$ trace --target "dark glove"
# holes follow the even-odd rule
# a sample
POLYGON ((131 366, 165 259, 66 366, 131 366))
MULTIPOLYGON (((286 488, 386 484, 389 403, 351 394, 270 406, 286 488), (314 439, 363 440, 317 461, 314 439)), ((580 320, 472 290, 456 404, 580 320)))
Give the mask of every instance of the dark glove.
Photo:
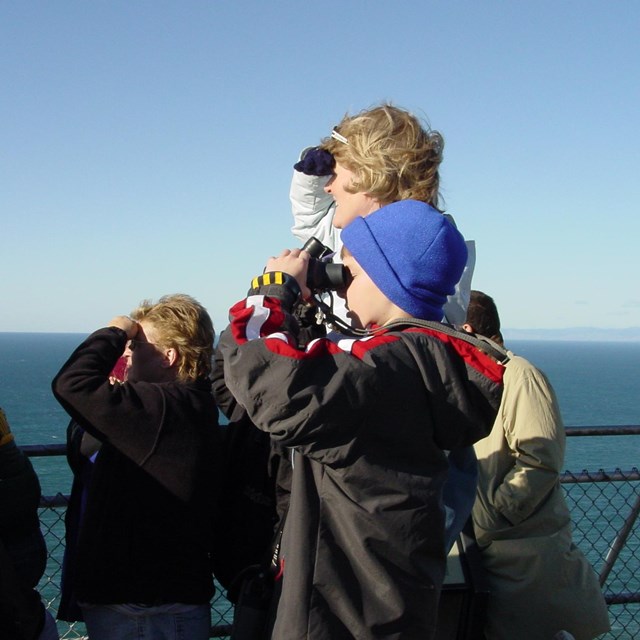
POLYGON ((327 176, 332 174, 335 165, 335 161, 332 155, 327 151, 318 147, 313 147, 306 150, 303 154, 301 160, 294 164, 294 169, 307 175, 316 176, 327 176))

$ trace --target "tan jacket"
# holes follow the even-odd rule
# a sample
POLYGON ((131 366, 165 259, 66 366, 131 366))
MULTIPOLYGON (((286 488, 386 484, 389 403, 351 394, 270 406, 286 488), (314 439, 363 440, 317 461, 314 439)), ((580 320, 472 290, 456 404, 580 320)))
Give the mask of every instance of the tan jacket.
POLYGON ((565 450, 565 432, 554 391, 544 374, 523 358, 512 355, 504 375, 504 392, 497 419, 489 436, 474 445, 479 463, 478 493, 472 516, 491 590, 488 609, 487 640, 550 640, 560 628, 571 632, 577 640, 589 640, 609 629, 607 609, 594 571, 582 552, 572 543, 570 514, 559 481, 565 450))

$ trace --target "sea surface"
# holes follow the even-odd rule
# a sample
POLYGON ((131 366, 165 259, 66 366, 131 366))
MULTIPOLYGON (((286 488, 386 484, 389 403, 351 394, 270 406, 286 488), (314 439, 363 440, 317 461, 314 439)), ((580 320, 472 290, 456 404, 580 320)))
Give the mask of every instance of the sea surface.
MULTIPOLYGON (((508 345, 511 350, 528 359, 545 372, 554 387, 559 400, 564 421, 566 426, 603 426, 640 425, 640 342, 513 341, 508 345)), ((68 417, 51 394, 51 380, 74 349, 84 338, 84 334, 38 333, 0 333, 0 406, 4 409, 19 445, 64 443, 68 417)), ((565 468, 573 471, 621 468, 627 470, 640 465, 640 436, 568 438, 565 468)), ((68 491, 71 478, 64 458, 41 458, 34 460, 46 495, 68 491)))

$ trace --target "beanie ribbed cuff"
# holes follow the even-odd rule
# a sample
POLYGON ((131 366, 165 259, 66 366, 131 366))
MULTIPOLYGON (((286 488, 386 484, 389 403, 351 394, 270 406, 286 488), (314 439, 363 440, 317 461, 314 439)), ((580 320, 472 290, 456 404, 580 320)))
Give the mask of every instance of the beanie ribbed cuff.
POLYGON ((405 287, 387 258, 364 218, 356 218, 348 227, 343 230, 342 240, 359 264, 372 279, 381 291, 394 303, 412 316, 429 320, 441 320, 443 315, 442 309, 447 297, 432 295, 433 300, 418 299, 413 293, 405 287), (350 238, 344 239, 345 232, 354 225, 358 225, 350 233, 357 231, 357 242, 348 244, 350 238))
POLYGON ((467 257, 467 251, 464 239, 455 227, 442 214, 426 203, 413 200, 404 200, 390 204, 364 217, 355 218, 340 234, 344 245, 385 296, 399 308, 417 318, 440 321, 443 317, 443 307, 448 295, 452 294, 463 272, 467 257))

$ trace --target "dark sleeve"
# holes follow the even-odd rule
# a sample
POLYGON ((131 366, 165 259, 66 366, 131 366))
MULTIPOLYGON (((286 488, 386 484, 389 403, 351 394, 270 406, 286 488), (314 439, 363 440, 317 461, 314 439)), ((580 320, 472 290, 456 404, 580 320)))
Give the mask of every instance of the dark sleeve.
MULTIPOLYGON (((218 407, 229 420, 237 406, 237 402, 225 384, 224 375, 224 365, 222 352, 218 342, 218 346, 214 353, 214 364, 212 374, 212 392, 218 407)), ((221 335, 223 335, 230 329, 226 329, 221 335)))
POLYGON ((67 448, 67 462, 74 475, 80 475, 84 466, 87 461, 81 453, 82 438, 85 432, 83 428, 74 420, 70 420, 68 425, 66 434, 67 448))
POLYGON ((450 450, 467 447, 488 435, 495 420, 502 394, 502 379, 504 367, 472 345, 460 339, 438 332, 433 335, 425 335, 418 331, 406 331, 401 334, 405 345, 415 362, 423 380, 428 399, 428 406, 434 428, 434 440, 441 449, 450 450))
MULTIPOLYGON (((272 319, 271 326, 287 332, 293 336, 297 336, 300 329, 299 324, 293 312, 298 305, 300 294, 299 287, 293 278, 285 274, 280 274, 281 278, 277 283, 274 278, 275 274, 270 272, 260 275, 253 279, 251 288, 248 293, 249 298, 267 296, 277 301, 279 312, 272 319)), ((224 360, 223 353, 220 345, 233 340, 228 337, 232 329, 231 324, 221 335, 214 356, 214 365, 212 375, 212 392, 218 407, 228 419, 239 419, 243 412, 234 396, 230 391, 225 381, 224 360)))
POLYGON ((166 411, 166 400, 158 384, 140 382, 111 385, 109 377, 114 365, 124 350, 127 339, 126 332, 112 327, 98 330, 88 337, 73 353, 53 380, 52 389, 55 397, 74 420, 99 440, 109 442, 139 465, 154 448, 166 411))
POLYGON ((30 460, 17 446, 13 440, 0 448, 0 538, 6 543, 13 542, 29 536, 31 532, 39 529, 38 508, 41 492, 39 480, 30 460))
POLYGON ((12 560, 1 539, 0 540, 0 638, 36 638, 42 629, 45 609, 37 591, 22 586, 12 560))
POLYGON ((287 313, 277 299, 264 296, 253 296, 235 305, 231 311, 232 319, 231 330, 221 337, 220 347, 223 352, 226 384, 258 428, 269 432, 274 440, 284 447, 299 447, 300 452, 320 460, 336 460, 348 451, 354 434, 363 421, 363 409, 368 408, 380 394, 375 366, 353 355, 327 339, 318 340, 304 350, 299 349, 295 338, 281 328, 287 323, 287 313))

